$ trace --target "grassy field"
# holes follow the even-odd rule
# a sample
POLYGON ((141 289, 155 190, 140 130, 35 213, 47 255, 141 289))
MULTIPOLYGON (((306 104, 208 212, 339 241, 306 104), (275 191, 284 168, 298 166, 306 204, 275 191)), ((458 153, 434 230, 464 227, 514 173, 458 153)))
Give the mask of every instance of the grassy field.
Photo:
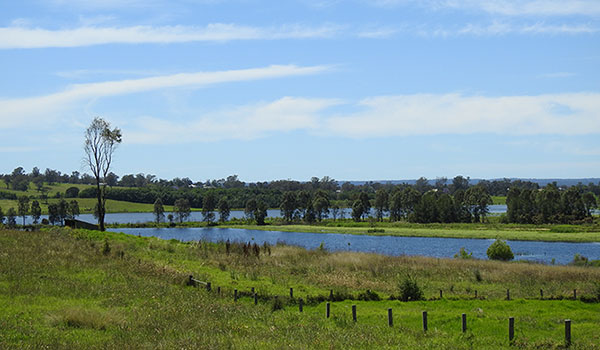
MULTIPOLYGON (((106 203, 106 208, 108 213, 135 212, 153 212, 153 204, 138 203, 113 200, 108 199, 106 203)), ((93 209, 96 203, 96 198, 65 198, 66 201, 76 200, 78 202, 81 214, 93 214, 93 209)), ((17 200, 4 200, 0 199, 0 206, 5 213, 10 207, 17 209, 17 200)), ((42 209, 42 214, 47 214, 47 204, 39 199, 38 201, 42 209)), ((57 202, 61 199, 52 198, 47 199, 48 204, 57 202)), ((172 206, 165 205, 164 207, 165 211, 172 211, 172 206)))
POLYGON ((280 245, 261 249, 259 255, 245 254, 240 245, 231 245, 228 254, 225 243, 185 243, 111 233, 63 229, 54 229, 41 232, 0 231, 0 349, 50 348, 63 349, 126 348, 132 349, 209 348, 273 349, 288 348, 371 349, 413 348, 434 349, 491 349, 508 348, 508 317, 516 317, 515 348, 532 349, 560 349, 564 343, 564 318, 570 318, 573 323, 573 349, 599 349, 600 305, 594 301, 599 295, 600 269, 591 268, 451 259, 392 257, 358 253, 330 253, 280 245), (398 282, 410 274, 422 288, 427 301, 407 302, 386 299, 398 293, 398 282), (213 292, 185 286, 188 274, 213 283, 213 292), (331 288, 335 294, 330 319, 325 318, 325 301, 331 288), (368 288, 384 299, 380 301, 356 300, 368 288), (429 332, 421 331, 421 313, 425 309, 429 314, 429 332), (463 335, 460 330, 460 313, 467 313, 468 331, 463 335), (394 327, 387 326, 387 308, 394 311, 394 327), (255 287, 260 301, 255 307, 249 291, 255 287), (297 297, 307 301, 303 313, 298 312, 297 297), (233 288, 240 290, 241 297, 236 303, 231 298, 233 288), (351 305, 357 305, 358 321, 352 322, 351 305), (512 301, 504 300, 507 287, 511 290, 512 301), (579 300, 568 299, 576 287, 579 300), (539 300, 539 289, 544 289, 546 300, 539 300), (289 286, 294 288, 294 299, 289 299, 289 286), (220 297, 214 290, 221 286, 220 297), (439 288, 445 293, 439 300, 439 288))

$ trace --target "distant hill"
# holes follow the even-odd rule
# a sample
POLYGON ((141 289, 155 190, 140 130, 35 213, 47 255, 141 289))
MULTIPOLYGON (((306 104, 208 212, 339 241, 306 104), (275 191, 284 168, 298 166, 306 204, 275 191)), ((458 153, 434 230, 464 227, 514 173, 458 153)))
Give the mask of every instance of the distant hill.
MULTIPOLYGON (((586 185, 590 183, 600 183, 600 178, 590 178, 568 179, 544 179, 522 178, 508 178, 512 181, 518 180, 536 183, 543 187, 550 183, 556 182, 558 186, 571 186, 576 185, 579 183, 586 185)), ((348 182, 354 185, 362 185, 368 182, 397 185, 400 184, 405 184, 414 185, 417 180, 415 179, 409 179, 405 180, 386 180, 364 181, 337 181, 340 185, 346 182, 348 182)), ((483 179, 470 179, 470 184, 476 184, 483 180, 483 179)), ((434 185, 436 180, 434 179, 429 179, 429 184, 434 185)), ((501 180, 504 178, 497 178, 496 179, 484 179, 488 181, 501 180)), ((447 184, 452 183, 452 179, 449 177, 447 184)))

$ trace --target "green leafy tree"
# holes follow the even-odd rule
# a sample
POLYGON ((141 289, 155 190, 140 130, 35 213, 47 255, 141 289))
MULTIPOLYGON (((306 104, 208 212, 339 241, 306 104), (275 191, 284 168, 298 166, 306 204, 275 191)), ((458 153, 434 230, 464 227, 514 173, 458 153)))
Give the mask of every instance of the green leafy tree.
POLYGON ((64 225, 64 221, 68 216, 69 210, 69 206, 68 202, 63 199, 61 199, 58 203, 58 214, 61 225, 64 225))
POLYGON ((153 207, 153 211, 155 219, 155 221, 157 224, 161 223, 165 218, 163 202, 159 196, 155 201, 153 207))
POLYGON ((488 247, 487 251, 487 255, 489 259, 493 260, 497 260, 508 261, 514 259, 514 255, 509 245, 504 241, 498 239, 488 247))
POLYGON ((33 200, 31 204, 31 213, 34 225, 38 223, 41 216, 42 210, 40 205, 38 201, 37 200, 33 200))
POLYGON ((218 207, 219 215, 219 221, 223 223, 224 222, 228 221, 230 214, 230 208, 229 203, 225 197, 222 197, 219 201, 217 207, 218 207))
POLYGON ((20 217, 22 217, 23 223, 23 227, 25 224, 26 216, 28 215, 29 211, 29 197, 27 196, 20 196, 19 198, 18 196, 18 201, 17 212, 20 217))
POLYGON ((587 192, 583 194, 582 199, 582 200, 587 216, 591 217, 592 215, 592 210, 597 207, 597 202, 595 197, 593 193, 591 192, 587 192))
POLYGON ((87 157, 86 159, 87 165, 91 171, 95 179, 98 214, 98 223, 101 231, 105 231, 105 224, 104 222, 106 210, 106 186, 107 188, 106 178, 109 173, 113 158, 113 153, 122 140, 121 130, 117 128, 111 130, 110 124, 101 118, 95 117, 90 126, 86 129, 84 149, 87 157))
POLYGON ((421 193, 417 190, 411 186, 410 186, 403 189, 401 193, 401 210, 404 217, 408 217, 413 214, 416 207, 420 201, 421 197, 421 193))
POLYGON ((67 212, 67 218, 71 219, 75 219, 79 214, 80 216, 80 210, 79 205, 77 200, 72 200, 68 203, 67 212))
POLYGON ((316 219, 320 221, 323 219, 328 217, 329 212, 330 204, 327 192, 323 191, 324 190, 320 190, 316 192, 312 205, 316 219))
POLYGON ((14 208, 13 209, 12 207, 8 209, 7 214, 7 225, 12 228, 16 226, 16 216, 17 214, 14 208))
POLYGON ((376 191, 375 196, 374 209, 375 207, 375 215, 378 221, 382 221, 384 216, 389 210, 389 197, 388 193, 385 189, 381 188, 376 191))
POLYGON ((371 203, 369 197, 369 195, 365 192, 361 192, 359 195, 358 199, 360 200, 362 204, 363 212, 362 217, 363 219, 370 214, 371 207, 371 203))
POLYGON ((307 216, 308 212, 312 210, 312 197, 310 192, 305 190, 303 190, 298 193, 297 198, 297 206, 299 209, 301 213, 302 217, 303 220, 307 221, 307 216))
POLYGON ((191 210, 190 202, 186 199, 184 198, 180 198, 175 201, 174 206, 174 211, 177 216, 179 222, 181 223, 186 220, 190 216, 191 210))
POLYGON ((80 190, 79 189, 78 187, 73 186, 68 188, 67 188, 65 192, 65 197, 68 198, 77 198, 80 190))
POLYGON ((248 200, 247 199, 244 211, 245 215, 248 220, 253 220, 255 219, 254 214, 257 208, 257 202, 255 198, 252 198, 248 200))
POLYGON ((489 212, 488 204, 490 206, 493 202, 485 187, 477 185, 469 188, 465 193, 465 202, 469 205, 474 222, 484 222, 486 217, 489 212))
POLYGON ((394 222, 396 221, 400 221, 403 215, 402 198, 402 192, 399 190, 395 190, 390 197, 389 209, 390 213, 390 221, 394 222))
POLYGON ((265 225, 265 219, 267 216, 267 211, 268 207, 266 203, 262 200, 258 200, 256 209, 254 215, 257 225, 265 225))
POLYGON ((216 207, 216 203, 217 204, 215 195, 211 192, 209 192, 204 196, 203 201, 203 206, 202 210, 203 220, 204 221, 209 225, 214 221, 215 217, 214 211, 216 207))
POLYGON ((357 222, 361 221, 365 211, 364 205, 362 201, 357 199, 353 204, 352 209, 352 216, 353 220, 357 222))
POLYGON ((298 210, 297 204, 296 195, 293 191, 288 191, 283 194, 283 199, 280 206, 280 212, 283 219, 288 222, 292 222, 294 219, 298 210))
POLYGON ((340 208, 338 204, 333 204, 331 208, 331 212, 333 220, 336 221, 340 212, 340 208))
POLYGON ((54 225, 58 222, 60 222, 59 209, 58 204, 56 203, 52 203, 48 204, 48 221, 53 225, 54 225))
POLYGON ((451 223, 456 222, 456 208, 453 197, 448 194, 444 193, 439 196, 437 201, 438 211, 438 220, 443 223, 451 223))

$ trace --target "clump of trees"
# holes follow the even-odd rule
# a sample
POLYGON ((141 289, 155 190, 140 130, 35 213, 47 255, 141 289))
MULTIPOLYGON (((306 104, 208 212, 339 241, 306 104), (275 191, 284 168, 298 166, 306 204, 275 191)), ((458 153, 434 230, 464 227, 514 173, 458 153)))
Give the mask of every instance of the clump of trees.
POLYGON ((575 186, 562 190, 554 184, 550 184, 545 187, 537 190, 514 188, 510 189, 507 196, 507 206, 506 221, 511 223, 532 224, 557 223, 580 223, 587 222, 592 220, 592 210, 597 207, 597 201, 593 192, 585 192, 579 187, 575 186))
POLYGON ((489 246, 486 253, 489 259, 494 260, 508 261, 514 259, 514 255, 509 245, 503 240, 498 239, 489 246))

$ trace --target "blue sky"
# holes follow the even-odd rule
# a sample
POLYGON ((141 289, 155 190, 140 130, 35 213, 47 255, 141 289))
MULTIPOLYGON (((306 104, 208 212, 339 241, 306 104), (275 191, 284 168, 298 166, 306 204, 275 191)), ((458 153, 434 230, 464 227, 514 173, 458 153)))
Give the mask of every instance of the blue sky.
POLYGON ((326 175, 339 180, 373 180, 469 176, 473 178, 525 177, 546 178, 599 177, 600 163, 600 0, 351 0, 291 1, 213 0, 25 0, 0 3, 0 173, 9 173, 16 167, 83 171, 83 132, 94 117, 101 116, 123 130, 123 142, 117 150, 113 169, 117 174, 150 173, 162 178, 185 177, 200 181, 236 174, 244 181, 287 179, 305 180, 326 175))

